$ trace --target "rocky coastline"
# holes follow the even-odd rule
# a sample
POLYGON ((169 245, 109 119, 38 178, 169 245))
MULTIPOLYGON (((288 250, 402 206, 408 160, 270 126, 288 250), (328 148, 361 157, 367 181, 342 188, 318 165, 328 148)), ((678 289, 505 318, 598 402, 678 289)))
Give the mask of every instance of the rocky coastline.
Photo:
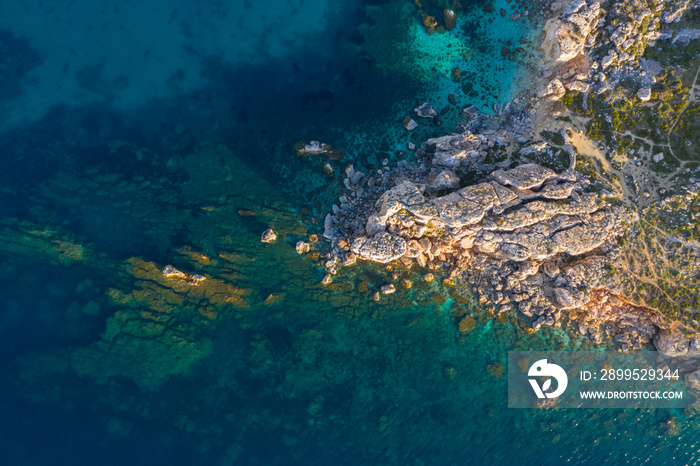
MULTIPOLYGON (((323 235, 332 247, 321 263, 327 273, 322 283, 329 284, 340 266, 353 266, 358 260, 409 268, 415 267, 470 284, 482 305, 494 316, 516 310, 528 325, 527 332, 534 332, 543 326, 570 327, 599 345, 607 335, 623 352, 656 346, 661 356, 675 362, 681 357, 695 388, 700 386, 700 343, 687 328, 676 324, 654 309, 627 296, 614 269, 626 233, 639 216, 618 194, 604 188, 576 169, 578 149, 562 130, 558 143, 541 139, 534 128, 543 128, 561 108, 560 100, 570 91, 595 96, 613 88, 622 80, 632 80, 638 100, 648 102, 658 69, 639 57, 647 45, 676 36, 664 30, 664 25, 678 20, 686 9, 694 7, 686 0, 658 2, 651 9, 636 0, 610 4, 597 1, 575 0, 543 3, 542 12, 548 16, 543 36, 541 68, 533 72, 532 85, 507 105, 495 108, 496 116, 482 115, 473 107, 464 108, 466 122, 461 133, 426 140, 415 149, 415 162, 403 160, 391 167, 386 160, 381 168, 365 175, 350 165, 345 168, 344 193, 325 218, 323 235), (563 160, 558 170, 532 160, 563 160)), ((427 102, 413 110, 417 118, 435 118, 437 114, 427 102)), ((377 284, 385 295, 396 291, 393 283, 377 284)), ((402 122, 407 132, 415 128, 416 122, 409 116, 402 122)), ((382 299, 377 291, 374 300, 382 299)))

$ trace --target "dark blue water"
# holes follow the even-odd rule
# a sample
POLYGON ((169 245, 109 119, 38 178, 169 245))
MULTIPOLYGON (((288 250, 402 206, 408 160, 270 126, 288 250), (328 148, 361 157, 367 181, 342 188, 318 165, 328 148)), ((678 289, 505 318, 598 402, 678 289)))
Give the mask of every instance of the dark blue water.
POLYGON ((587 349, 590 342, 558 328, 527 335, 517 324, 517 315, 502 323, 489 318, 475 302, 467 283, 454 287, 420 282, 420 271, 399 271, 415 285, 375 303, 368 296, 389 278, 386 270, 368 265, 342 270, 329 288, 318 284, 324 273, 312 255, 302 257, 293 252, 296 241, 322 231, 322 218, 342 190, 339 174, 347 162, 370 169, 386 157, 394 163, 410 138, 399 122, 418 103, 429 99, 437 109, 447 106, 446 94, 455 93, 459 103, 445 114, 443 127, 421 125, 416 141, 455 130, 462 106, 474 103, 484 108, 509 100, 517 90, 510 85, 527 67, 500 57, 502 42, 531 36, 536 25, 512 23, 465 1, 459 27, 451 34, 427 36, 410 1, 283 2, 74 2, 69 5, 11 1, 0 4, 0 112, 2 116, 0 190, 0 461, 4 464, 496 464, 629 463, 690 464, 697 461, 699 421, 692 411, 552 410, 508 410, 505 380, 487 371, 514 349, 587 349), (298 158, 294 143, 317 138, 345 151, 344 159, 332 161, 334 175, 324 175, 321 161, 298 158), (159 273, 167 264, 207 277, 204 286, 177 288, 159 273), (456 323, 467 312, 479 321, 475 331, 461 336, 456 323), (260 233, 271 226, 280 237, 274 245, 260 243, 260 233), (444 54, 448 44, 466 43, 471 53, 444 54), (445 74, 455 65, 467 73, 458 84, 445 74), (399 51, 413 60, 388 62, 399 51))

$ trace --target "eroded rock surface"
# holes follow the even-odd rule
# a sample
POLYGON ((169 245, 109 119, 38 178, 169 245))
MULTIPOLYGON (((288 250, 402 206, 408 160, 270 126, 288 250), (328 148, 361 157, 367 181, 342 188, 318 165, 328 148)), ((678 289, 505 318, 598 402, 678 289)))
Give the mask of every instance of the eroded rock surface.
POLYGON ((591 31, 595 29, 600 13, 600 3, 592 1, 589 6, 585 0, 573 0, 566 8, 561 18, 553 19, 552 23, 548 24, 547 35, 545 42, 545 50, 551 59, 558 62, 566 62, 574 58, 582 52, 591 31))
MULTIPOLYGON (((588 190, 589 182, 572 169, 560 174, 536 164, 523 164, 507 170, 497 170, 480 182, 439 196, 432 195, 420 179, 396 180, 394 186, 379 194, 371 209, 366 209, 367 203, 358 199, 356 208, 349 202, 343 213, 346 225, 361 223, 362 228, 337 229, 330 236, 335 244, 342 240, 359 259, 382 263, 399 260, 406 266, 414 264, 447 271, 453 276, 461 275, 471 283, 479 285, 485 300, 500 306, 516 305, 521 312, 532 319, 533 329, 547 324, 555 325, 560 321, 561 311, 580 308, 591 302, 591 290, 605 285, 605 269, 614 242, 623 232, 631 216, 625 208, 612 206, 595 193, 588 190)), ((479 140, 471 134, 424 143, 424 148, 433 150, 433 157, 447 160, 447 155, 460 157, 479 140)), ((347 252, 336 247, 334 253, 338 262, 343 262, 347 252)))

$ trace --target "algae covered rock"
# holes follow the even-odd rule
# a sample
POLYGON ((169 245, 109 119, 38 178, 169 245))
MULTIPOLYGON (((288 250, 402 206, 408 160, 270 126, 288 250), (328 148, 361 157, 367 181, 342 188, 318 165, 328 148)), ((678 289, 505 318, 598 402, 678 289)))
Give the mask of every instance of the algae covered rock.
POLYGON ((476 320, 472 317, 467 315, 461 319, 459 323, 458 328, 460 333, 465 334, 470 333, 476 326, 476 320))
POLYGON ((99 383, 104 383, 116 376, 127 377, 139 385, 149 389, 157 389, 172 376, 187 374, 195 363, 209 356, 214 345, 201 332, 223 312, 230 308, 248 307, 244 297, 249 291, 216 278, 207 278, 198 274, 189 274, 169 265, 160 270, 156 264, 137 258, 127 260, 125 269, 134 279, 133 290, 110 289, 107 294, 119 309, 107 320, 105 330, 101 338, 90 346, 72 351, 69 357, 71 367, 81 376, 93 378, 99 383))

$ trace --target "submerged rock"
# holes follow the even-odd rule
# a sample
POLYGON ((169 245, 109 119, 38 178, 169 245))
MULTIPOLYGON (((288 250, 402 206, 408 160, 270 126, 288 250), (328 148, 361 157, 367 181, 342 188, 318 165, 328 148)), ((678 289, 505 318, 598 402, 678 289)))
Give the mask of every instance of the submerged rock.
POLYGON ((406 130, 411 131, 416 128, 418 127, 418 125, 410 116, 406 116, 403 121, 402 123, 406 130))
POLYGON ((205 277, 201 275, 197 274, 191 275, 182 272, 171 265, 166 265, 162 272, 164 277, 186 283, 195 286, 200 284, 205 281, 205 277))
POLYGON ((418 117, 423 118, 433 118, 437 117, 437 113, 431 105, 426 102, 415 108, 414 107, 414 112, 418 117))
POLYGON ((444 9, 443 14, 445 25, 445 29, 449 31, 453 30, 456 26, 456 19, 454 11, 449 9, 444 9))
POLYGON ((465 334, 470 333, 476 326, 476 321, 472 316, 467 315, 460 320, 458 327, 460 333, 465 334))

